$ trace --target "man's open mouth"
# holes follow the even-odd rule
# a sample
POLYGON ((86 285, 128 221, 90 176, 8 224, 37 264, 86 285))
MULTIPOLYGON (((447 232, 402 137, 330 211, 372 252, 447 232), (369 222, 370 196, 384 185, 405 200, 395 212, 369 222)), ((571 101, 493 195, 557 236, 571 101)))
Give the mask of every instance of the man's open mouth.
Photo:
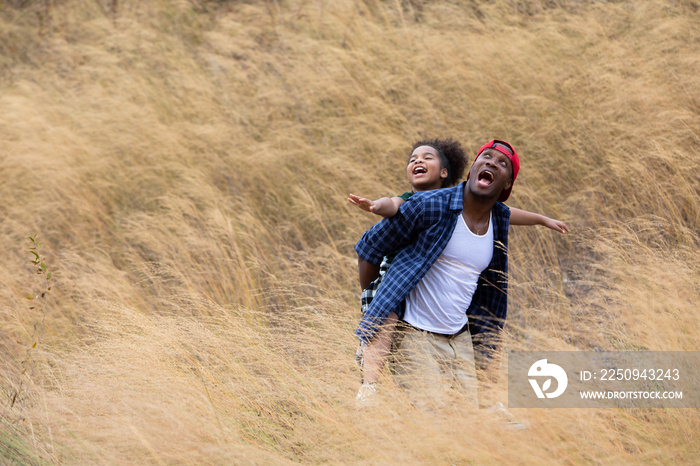
POLYGON ((488 186, 492 184, 495 179, 495 177, 493 173, 487 170, 484 170, 478 174, 478 178, 477 179, 479 183, 480 184, 484 186, 488 186))

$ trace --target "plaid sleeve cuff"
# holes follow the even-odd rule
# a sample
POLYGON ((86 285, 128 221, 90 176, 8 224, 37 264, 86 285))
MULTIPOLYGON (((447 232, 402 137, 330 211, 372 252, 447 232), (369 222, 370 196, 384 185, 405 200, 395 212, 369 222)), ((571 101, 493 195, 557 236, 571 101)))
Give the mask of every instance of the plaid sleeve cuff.
POLYGON ((360 344, 368 344, 379 330, 379 328, 385 319, 380 318, 375 316, 364 315, 361 320, 354 334, 359 338, 360 344))
POLYGON ((384 255, 378 252, 372 248, 364 241, 365 237, 364 237, 355 245, 355 249, 359 257, 368 262, 374 265, 380 265, 383 259, 384 255))

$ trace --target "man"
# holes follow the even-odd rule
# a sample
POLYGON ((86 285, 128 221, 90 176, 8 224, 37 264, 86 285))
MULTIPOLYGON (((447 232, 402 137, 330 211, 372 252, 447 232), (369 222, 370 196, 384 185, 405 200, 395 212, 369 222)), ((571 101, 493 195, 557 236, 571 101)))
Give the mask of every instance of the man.
POLYGON ((355 333, 365 346, 363 375, 364 383, 358 394, 359 401, 376 390, 374 385, 388 355, 395 326, 397 330, 394 370, 400 384, 409 390, 417 405, 441 406, 444 388, 457 384, 468 399, 476 401, 473 340, 480 354, 495 347, 498 330, 502 328, 507 309, 507 244, 510 211, 502 202, 508 198, 520 167, 518 155, 509 143, 493 139, 479 150, 466 181, 452 188, 418 193, 402 204, 396 216, 381 221, 366 232, 356 246, 361 284, 369 283, 377 274, 382 257, 400 249, 355 333))

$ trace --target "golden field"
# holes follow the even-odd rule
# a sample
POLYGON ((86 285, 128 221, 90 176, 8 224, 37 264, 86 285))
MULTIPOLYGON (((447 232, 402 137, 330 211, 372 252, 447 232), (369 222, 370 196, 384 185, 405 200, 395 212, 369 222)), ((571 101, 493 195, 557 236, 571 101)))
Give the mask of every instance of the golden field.
MULTIPOLYGON (((360 378, 354 364, 354 329, 360 316, 354 243, 378 219, 348 204, 349 192, 375 198, 406 191, 404 167, 412 142, 427 136, 459 139, 471 155, 493 137, 510 141, 521 155, 522 168, 508 205, 563 219, 573 230, 563 237, 542 227, 511 227, 509 316, 503 350, 700 350, 700 5, 697 1, 395 0, 149 1, 127 0, 11 0, 0 3, 0 244, 4 255, 0 304, 0 464, 610 464, 693 464, 700 455, 698 409, 513 409, 529 429, 507 430, 483 409, 475 413, 460 406, 439 416, 414 410, 388 383, 380 407, 359 412, 353 405, 360 378), (51 289, 42 300, 44 273, 37 274, 27 236, 37 234, 51 289)), ((487 392, 491 402, 507 400, 504 363, 487 392)))

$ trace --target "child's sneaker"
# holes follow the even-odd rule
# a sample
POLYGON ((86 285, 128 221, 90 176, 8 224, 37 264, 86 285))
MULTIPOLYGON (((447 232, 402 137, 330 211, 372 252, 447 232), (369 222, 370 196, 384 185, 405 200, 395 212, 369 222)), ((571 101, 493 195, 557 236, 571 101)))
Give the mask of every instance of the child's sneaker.
POLYGON ((374 406, 372 405, 376 400, 377 393, 378 391, 376 382, 374 383, 364 382, 358 392, 356 398, 355 405, 357 409, 361 409, 374 406))
POLYGON ((500 418, 506 421, 505 428, 512 429, 520 430, 527 429, 527 425, 524 424, 515 420, 513 414, 505 408, 501 402, 497 402, 496 404, 487 410, 487 412, 492 413, 496 415, 500 418))

